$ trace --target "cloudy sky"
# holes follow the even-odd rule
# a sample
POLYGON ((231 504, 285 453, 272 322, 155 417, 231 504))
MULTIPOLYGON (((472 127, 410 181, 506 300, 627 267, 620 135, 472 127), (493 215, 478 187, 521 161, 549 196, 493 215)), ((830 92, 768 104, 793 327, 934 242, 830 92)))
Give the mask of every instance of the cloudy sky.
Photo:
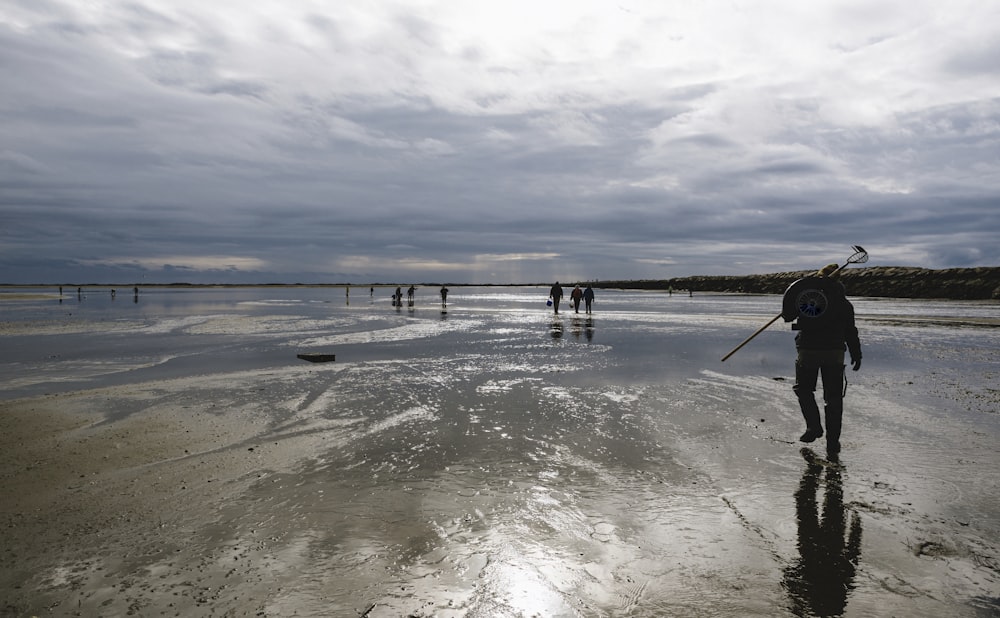
POLYGON ((805 269, 847 259, 854 243, 867 247, 873 264, 937 268, 1000 264, 1000 2, 993 0, 609 0, 531 1, 425 0, 0 0, 0 283, 71 282, 520 282, 755 273, 805 269))

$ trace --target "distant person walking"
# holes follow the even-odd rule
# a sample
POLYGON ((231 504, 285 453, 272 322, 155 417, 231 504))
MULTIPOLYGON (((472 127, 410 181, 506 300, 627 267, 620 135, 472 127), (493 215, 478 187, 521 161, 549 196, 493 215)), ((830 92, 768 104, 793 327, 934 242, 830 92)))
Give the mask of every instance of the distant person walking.
POLYGON ((415 287, 411 285, 407 291, 408 305, 413 307, 414 303, 415 287))
POLYGON ((374 286, 370 287, 370 298, 373 298, 374 292, 374 286))
POLYGON ((550 298, 552 299, 554 308, 554 313, 557 314, 559 313, 559 307, 561 299, 564 295, 564 291, 557 280, 554 285, 550 289, 550 298))
POLYGON ((585 312, 590 315, 593 301, 595 296, 592 288, 589 284, 583 293, 583 297, 585 304, 585 312))
POLYGON ((447 287, 443 286, 441 287, 440 293, 442 302, 442 306, 446 306, 448 293, 449 291, 447 287))
POLYGON ((583 295, 583 290, 577 284, 572 291, 570 296, 572 301, 575 313, 579 313, 579 308, 583 295))
MULTIPOLYGON (((798 332, 795 338, 797 353, 793 391, 797 396, 807 428, 800 438, 801 442, 813 442, 824 434, 815 394, 818 376, 822 377, 826 427, 826 443, 828 455, 834 456, 839 453, 843 411, 843 400, 845 388, 845 349, 849 352, 853 370, 858 371, 861 365, 862 353, 853 305, 847 300, 845 288, 838 280, 824 287, 828 296, 822 318, 799 318, 796 325, 798 332)), ((837 279, 840 267, 836 264, 830 264, 818 271, 816 277, 837 279)))
POLYGON ((401 287, 397 286, 394 297, 394 305, 398 307, 402 307, 402 294, 401 287))

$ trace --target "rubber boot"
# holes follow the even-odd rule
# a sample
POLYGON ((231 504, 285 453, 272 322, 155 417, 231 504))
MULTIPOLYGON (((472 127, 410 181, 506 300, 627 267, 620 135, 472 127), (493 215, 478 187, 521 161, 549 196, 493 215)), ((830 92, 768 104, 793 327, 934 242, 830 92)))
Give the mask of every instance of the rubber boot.
POLYGON ((801 436, 800 441, 808 443, 812 442, 823 435, 823 429, 820 420, 819 409, 812 392, 799 395, 800 408, 807 427, 806 431, 801 436))
POLYGON ((826 402, 825 411, 825 416, 827 435, 826 441, 828 454, 835 454, 840 452, 840 441, 843 411, 843 399, 837 399, 826 402))

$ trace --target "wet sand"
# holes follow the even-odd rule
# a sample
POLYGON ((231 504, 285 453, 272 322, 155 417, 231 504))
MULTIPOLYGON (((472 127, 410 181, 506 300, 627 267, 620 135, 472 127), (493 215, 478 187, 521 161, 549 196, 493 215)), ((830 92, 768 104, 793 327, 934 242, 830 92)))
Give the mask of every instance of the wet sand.
MULTIPOLYGON (((0 613, 6 616, 665 616, 992 616, 1000 612, 997 353, 992 329, 862 328, 869 367, 850 377, 841 461, 826 461, 821 440, 807 448, 794 441, 803 428, 790 387, 788 333, 772 333, 724 365, 716 360, 751 330, 755 315, 719 325, 707 318, 597 314, 592 318, 516 312, 491 316, 471 301, 442 315, 401 312, 398 321, 339 335, 299 322, 225 313, 206 320, 181 320, 169 334, 174 337, 220 332, 226 345, 250 324, 269 336, 258 367, 184 365, 183 370, 150 372, 148 358, 116 359, 114 380, 62 389, 49 383, 51 393, 0 400, 2 559, 0 613), (315 364, 294 360, 295 351, 336 348, 339 362, 315 364)), ((119 332, 121 324, 91 322, 66 332, 119 332)), ((59 327, 35 322, 5 330, 21 337, 59 327)))

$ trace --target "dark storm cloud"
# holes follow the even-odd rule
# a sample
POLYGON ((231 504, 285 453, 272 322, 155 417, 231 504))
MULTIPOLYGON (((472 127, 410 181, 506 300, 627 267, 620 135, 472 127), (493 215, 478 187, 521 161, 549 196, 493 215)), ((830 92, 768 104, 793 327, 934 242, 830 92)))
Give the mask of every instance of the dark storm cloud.
MULTIPOLYGON (((429 5, 421 11, 390 3, 326 12, 277 3, 234 4, 113 2, 98 6, 51 2, 12 2, 0 16, 0 132, 0 282, 159 278, 232 281, 408 280, 491 281, 591 278, 638 278, 793 269, 834 261, 853 243, 869 247, 874 262, 940 267, 998 263, 1000 91, 995 82, 996 29, 981 20, 961 39, 930 19, 931 4, 916 6, 903 17, 884 10, 830 12, 826 30, 806 36, 781 21, 807 17, 768 15, 760 26, 777 29, 748 36, 737 15, 720 13, 710 27, 695 14, 660 15, 655 3, 602 17, 602 31, 575 29, 575 4, 549 15, 542 7, 429 5), (938 46, 928 50, 911 33, 930 26, 938 46)), ((977 16, 973 5, 962 5, 952 19, 964 23, 977 16)))

